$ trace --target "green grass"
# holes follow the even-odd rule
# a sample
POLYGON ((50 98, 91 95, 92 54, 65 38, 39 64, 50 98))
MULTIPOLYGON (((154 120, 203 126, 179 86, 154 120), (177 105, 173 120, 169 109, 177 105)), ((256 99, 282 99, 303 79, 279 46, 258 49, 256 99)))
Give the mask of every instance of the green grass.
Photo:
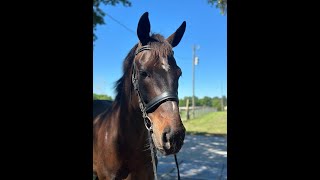
POLYGON ((227 112, 225 111, 223 112, 211 112, 197 118, 191 120, 185 121, 183 123, 186 129, 187 133, 192 134, 211 135, 226 135, 227 133, 227 112))

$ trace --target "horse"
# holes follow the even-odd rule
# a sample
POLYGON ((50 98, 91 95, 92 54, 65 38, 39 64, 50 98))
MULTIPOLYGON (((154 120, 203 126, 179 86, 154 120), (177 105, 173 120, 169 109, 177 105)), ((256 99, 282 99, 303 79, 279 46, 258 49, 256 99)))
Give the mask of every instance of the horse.
POLYGON ((116 180, 120 179, 135 180, 150 180, 154 179, 152 159, 154 158, 157 166, 157 159, 156 155, 150 153, 153 149, 158 151, 165 156, 177 154, 183 145, 186 130, 181 120, 178 103, 178 81, 182 73, 181 69, 175 61, 173 48, 179 44, 182 38, 186 28, 185 20, 173 34, 166 38, 159 34, 150 33, 150 23, 147 11, 140 17, 137 28, 137 34, 139 41, 129 52, 123 62, 123 75, 115 84, 116 96, 113 102, 105 101, 94 101, 93 136, 93 174, 100 180, 116 180), (154 146, 150 147, 148 140, 152 139, 154 146), (148 132, 152 128, 150 138, 148 132))

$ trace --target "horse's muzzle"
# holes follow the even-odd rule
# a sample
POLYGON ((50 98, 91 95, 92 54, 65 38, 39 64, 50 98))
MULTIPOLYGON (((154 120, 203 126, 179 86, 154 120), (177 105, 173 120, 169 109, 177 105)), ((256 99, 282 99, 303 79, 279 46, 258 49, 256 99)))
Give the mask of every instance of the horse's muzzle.
POLYGON ((182 127, 177 130, 172 130, 172 128, 168 127, 165 128, 162 134, 162 138, 161 138, 163 146, 163 151, 160 151, 165 155, 175 154, 179 152, 183 144, 185 135, 185 129, 183 125, 182 126, 182 127))

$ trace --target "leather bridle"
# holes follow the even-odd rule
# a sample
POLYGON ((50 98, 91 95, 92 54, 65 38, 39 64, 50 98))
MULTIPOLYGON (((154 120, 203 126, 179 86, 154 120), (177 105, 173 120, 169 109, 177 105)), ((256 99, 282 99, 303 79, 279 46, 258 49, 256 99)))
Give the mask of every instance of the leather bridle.
MULTIPOLYGON (((148 131, 150 147, 151 149, 151 153, 153 168, 155 180, 157 180, 156 165, 155 166, 154 153, 154 146, 151 134, 153 131, 152 122, 150 118, 147 114, 147 113, 152 112, 153 109, 158 105, 168 100, 174 101, 178 102, 179 101, 177 92, 166 91, 159 95, 155 97, 147 103, 146 104, 141 95, 139 87, 138 78, 138 70, 134 59, 133 64, 132 79, 132 83, 137 94, 139 103, 140 110, 141 110, 144 121, 145 126, 148 131)), ((151 50, 150 46, 149 45, 145 45, 140 48, 136 51, 135 56, 141 52, 145 50, 151 50)), ((177 161, 176 154, 174 154, 176 164, 178 173, 178 179, 180 180, 179 168, 178 165, 177 161)))

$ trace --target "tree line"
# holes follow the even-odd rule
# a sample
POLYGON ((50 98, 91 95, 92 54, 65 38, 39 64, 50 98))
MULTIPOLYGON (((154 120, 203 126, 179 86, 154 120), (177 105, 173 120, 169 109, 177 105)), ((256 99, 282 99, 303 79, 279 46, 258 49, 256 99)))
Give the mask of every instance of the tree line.
POLYGON ((93 93, 93 100, 113 100, 112 97, 104 94, 97 94, 93 93))
MULTIPOLYGON (((223 106, 227 106, 227 98, 226 96, 218 97, 211 97, 205 96, 202 98, 198 98, 196 95, 194 99, 195 103, 195 106, 204 106, 217 108, 218 111, 220 111, 222 107, 222 104, 220 103, 223 103, 223 106)), ((179 107, 186 106, 187 100, 188 98, 189 100, 189 107, 193 106, 192 105, 192 96, 188 96, 181 99, 179 99, 179 107)))
MULTIPOLYGON (((204 106, 217 108, 218 111, 220 111, 222 107, 221 104, 222 102, 223 104, 223 106, 227 106, 227 98, 226 96, 218 97, 211 97, 205 96, 202 98, 198 98, 196 95, 195 97, 195 106, 204 106)), ((93 93, 93 100, 113 100, 112 97, 105 94, 97 94, 93 93)), ((189 99, 189 107, 193 106, 192 105, 192 96, 187 96, 182 99, 179 99, 179 106, 186 106, 187 99, 189 99)))

